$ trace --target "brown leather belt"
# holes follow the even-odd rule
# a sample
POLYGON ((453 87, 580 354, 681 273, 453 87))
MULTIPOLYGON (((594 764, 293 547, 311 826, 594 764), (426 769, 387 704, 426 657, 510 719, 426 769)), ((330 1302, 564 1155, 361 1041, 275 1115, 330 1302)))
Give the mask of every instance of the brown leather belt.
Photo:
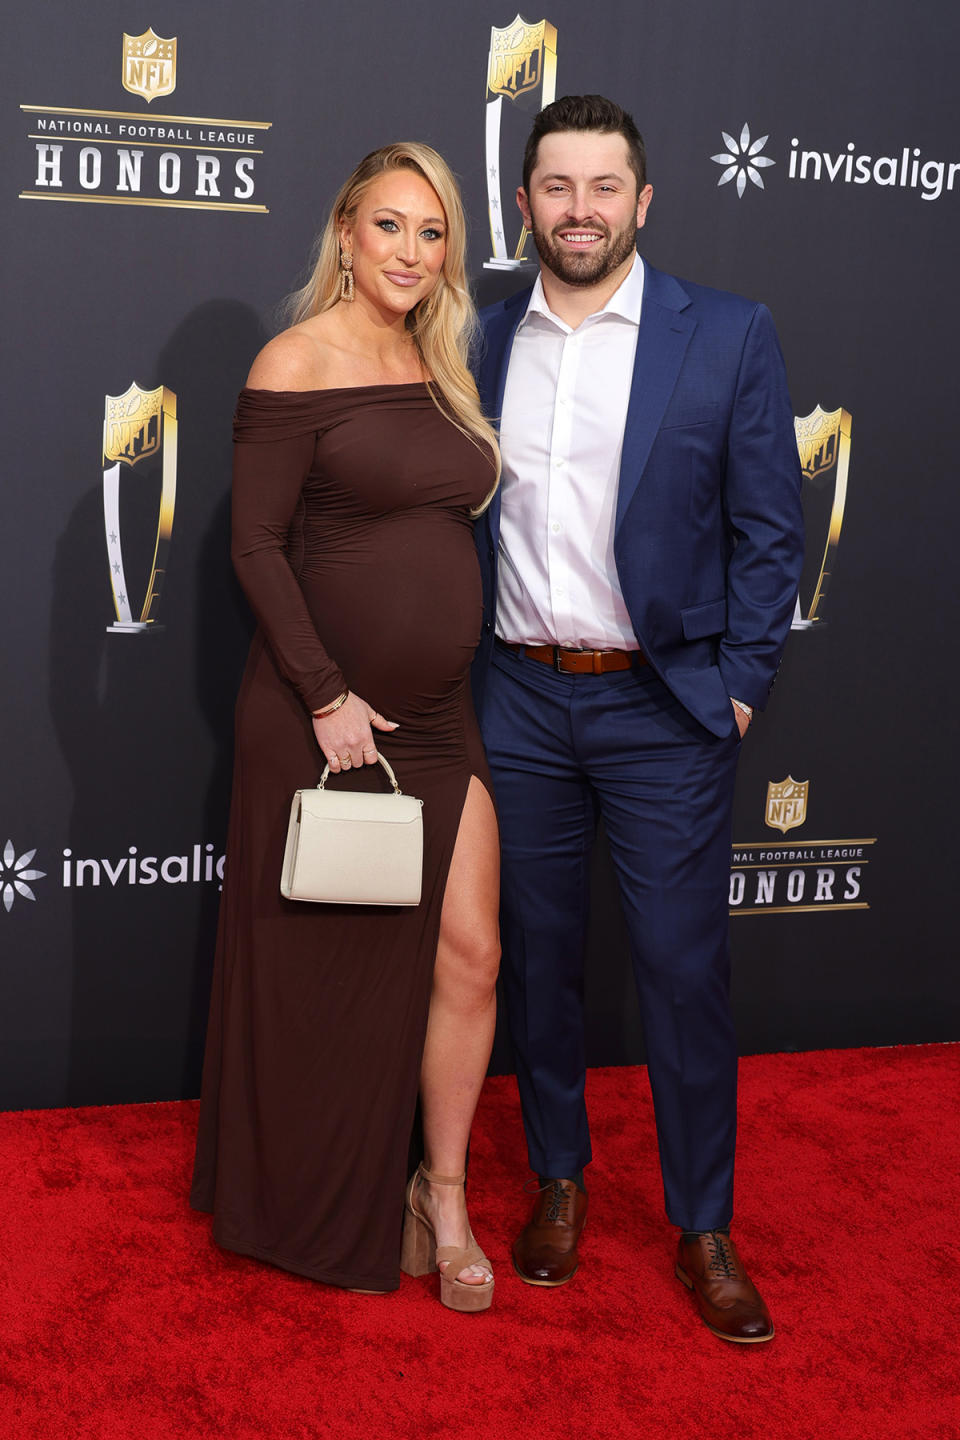
POLYGON ((549 665, 558 672, 577 674, 601 674, 614 671, 621 671, 649 663, 642 651, 605 650, 582 650, 546 645, 529 645, 498 640, 498 643, 517 653, 549 665))

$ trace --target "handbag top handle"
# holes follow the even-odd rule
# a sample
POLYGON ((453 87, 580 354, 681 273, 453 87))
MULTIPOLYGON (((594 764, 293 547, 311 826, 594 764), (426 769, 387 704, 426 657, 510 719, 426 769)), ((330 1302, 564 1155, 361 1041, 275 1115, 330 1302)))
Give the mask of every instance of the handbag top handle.
MULTIPOLYGON (((389 763, 383 755, 378 753, 378 761, 385 771, 395 794, 400 795, 403 793, 400 789, 393 769, 389 763)), ((325 789, 326 782, 330 774, 330 768, 328 763, 324 768, 323 772, 317 787, 321 791, 325 789)))

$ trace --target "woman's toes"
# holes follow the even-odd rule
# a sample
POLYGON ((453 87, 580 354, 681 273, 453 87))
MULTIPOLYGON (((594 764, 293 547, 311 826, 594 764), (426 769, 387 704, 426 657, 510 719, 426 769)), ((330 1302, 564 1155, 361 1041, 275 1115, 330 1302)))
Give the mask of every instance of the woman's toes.
POLYGON ((472 1265, 467 1269, 459 1273, 458 1278, 462 1283, 477 1284, 483 1284, 488 1283, 492 1276, 490 1272, 477 1265, 472 1265))

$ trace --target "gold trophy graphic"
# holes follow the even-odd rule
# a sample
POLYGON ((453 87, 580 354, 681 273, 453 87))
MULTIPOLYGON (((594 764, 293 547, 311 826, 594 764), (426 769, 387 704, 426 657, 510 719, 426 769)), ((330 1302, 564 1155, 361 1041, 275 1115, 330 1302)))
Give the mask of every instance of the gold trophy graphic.
POLYGON ((792 628, 805 630, 824 624, 824 602, 833 572, 845 509, 850 461, 852 420, 849 412, 842 408, 827 413, 819 404, 809 415, 795 418, 795 429, 804 482, 804 504, 809 542, 792 628), (825 536, 821 547, 820 536, 825 536))
POLYGON ((522 226, 520 236, 512 257, 508 253, 502 202, 500 152, 504 99, 515 102, 522 96, 539 94, 538 110, 553 102, 556 96, 556 28, 546 20, 529 23, 518 14, 505 28, 492 27, 487 73, 486 136, 486 171, 489 214, 493 253, 484 268, 511 270, 531 261, 524 254, 528 233, 522 226))
POLYGON ((144 635, 158 629, 156 613, 165 574, 175 507, 177 466, 177 417, 175 393, 162 386, 150 392, 133 383, 122 396, 105 395, 103 442, 103 487, 105 534, 116 621, 106 628, 108 634, 144 635), (143 603, 136 619, 127 578, 128 565, 121 536, 121 480, 129 477, 136 466, 144 466, 132 479, 138 490, 139 510, 147 508, 150 488, 155 490, 159 465, 159 502, 154 533, 152 517, 148 523, 149 543, 144 555, 152 551, 143 603))

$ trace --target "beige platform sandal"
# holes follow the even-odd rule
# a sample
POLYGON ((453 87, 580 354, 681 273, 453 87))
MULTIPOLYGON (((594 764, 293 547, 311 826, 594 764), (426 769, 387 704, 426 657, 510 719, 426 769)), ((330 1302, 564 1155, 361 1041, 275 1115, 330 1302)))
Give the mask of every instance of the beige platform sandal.
POLYGON ((463 1186, 466 1174, 453 1177, 436 1174, 428 1170, 421 1163, 407 1186, 400 1266, 404 1273, 416 1277, 437 1271, 439 1265, 449 1262, 445 1271, 440 1271, 440 1302, 454 1311, 471 1312, 485 1310, 491 1305, 494 1287, 493 1277, 481 1284, 467 1284, 456 1279, 462 1269, 475 1264, 490 1269, 490 1262, 476 1243, 471 1230, 469 1247, 437 1246, 435 1233, 429 1221, 415 1208, 414 1194, 417 1181, 421 1177, 429 1183, 448 1186, 463 1186))

